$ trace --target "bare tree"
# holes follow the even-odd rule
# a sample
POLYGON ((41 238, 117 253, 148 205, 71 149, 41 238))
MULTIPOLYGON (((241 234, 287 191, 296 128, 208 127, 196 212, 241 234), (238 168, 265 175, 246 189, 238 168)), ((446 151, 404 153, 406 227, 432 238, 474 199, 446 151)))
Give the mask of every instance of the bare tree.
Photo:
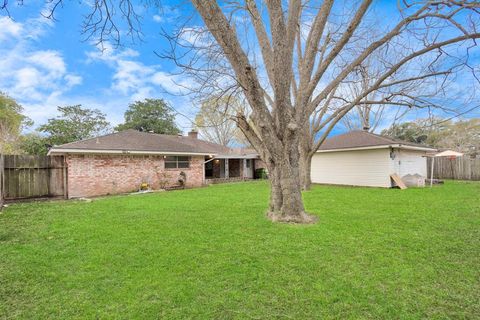
POLYGON ((236 99, 227 99, 226 97, 218 98, 218 99, 214 97, 206 100, 201 103, 200 109, 195 118, 195 125, 201 136, 207 140, 212 142, 226 146, 229 146, 236 142, 238 143, 239 137, 242 141, 242 135, 235 123, 234 118, 238 112, 243 112, 241 103, 236 99))
MULTIPOLYGON (((382 104, 376 105, 368 104, 367 101, 384 100, 385 96, 379 99, 377 96, 381 93, 377 91, 374 91, 366 97, 341 119, 341 123, 350 131, 359 130, 374 132, 383 121, 387 114, 386 105, 382 104)), ((375 79, 377 75, 371 73, 370 70, 369 65, 362 64, 358 69, 357 73, 358 79, 348 84, 346 90, 342 95, 344 101, 350 100, 368 88, 375 79)), ((405 111, 400 114, 404 115, 405 111)), ((371 59, 366 60, 370 61, 371 59)))
MULTIPOLYGON (((433 72, 412 74, 408 79, 395 79, 396 74, 403 66, 411 66, 417 58, 431 56, 432 63, 442 55, 445 47, 480 37, 474 26, 469 31, 463 15, 469 12, 476 16, 479 3, 464 1, 446 1, 406 3, 400 9, 401 19, 377 38, 371 39, 363 49, 353 51, 351 44, 357 39, 356 32, 365 20, 372 1, 366 0, 360 3, 339 30, 330 31, 327 25, 333 6, 333 1, 324 1, 319 8, 308 7, 301 1, 291 1, 284 7, 283 1, 265 1, 264 7, 268 13, 268 20, 261 12, 256 1, 246 1, 244 9, 248 11, 259 45, 268 80, 268 87, 262 86, 257 70, 253 66, 240 42, 233 20, 216 1, 192 1, 204 21, 206 26, 222 49, 234 72, 237 80, 252 109, 251 123, 238 114, 238 125, 266 162, 270 173, 272 187, 270 209, 270 216, 273 220, 303 222, 312 221, 305 213, 300 191, 301 155, 298 146, 306 143, 305 129, 310 127, 312 115, 326 131, 315 144, 320 144, 338 121, 370 93, 381 88, 430 76, 433 72), (382 64, 383 70, 377 80, 352 101, 329 113, 328 101, 335 97, 336 90, 368 57, 378 50, 385 50, 401 41, 403 37, 410 40, 415 37, 422 39, 413 45, 405 47, 396 59, 382 64), (300 28, 302 14, 315 13, 306 40, 302 43, 300 28), (448 36, 438 33, 439 26, 446 28, 449 23, 459 33, 448 36), (333 68, 335 60, 341 62, 342 68, 333 68)), ((474 16, 468 22, 477 21, 474 16)), ((434 74, 447 72, 438 70, 434 74)))
POLYGON ((305 127, 304 135, 308 137, 300 146, 301 162, 301 182, 303 190, 308 190, 311 185, 310 173, 312 157, 327 137, 336 124, 341 121, 349 130, 356 130, 375 131, 379 125, 389 117, 390 125, 403 118, 407 113, 424 109, 429 113, 440 111, 460 114, 461 110, 441 104, 438 98, 464 100, 464 104, 469 103, 472 97, 459 97, 449 93, 447 89, 455 80, 455 76, 465 69, 465 61, 450 64, 436 55, 431 57, 439 60, 432 62, 429 58, 422 61, 415 61, 415 68, 421 71, 412 72, 411 68, 401 68, 387 80, 382 79, 386 69, 396 61, 401 60, 402 56, 392 59, 393 54, 387 47, 382 53, 381 49, 376 51, 363 62, 332 91, 322 104, 318 106, 311 117, 309 125, 305 127))
MULTIPOLYGON (((282 1, 276 0, 233 2, 220 2, 212 0, 190 0, 205 24, 191 27, 204 33, 207 41, 200 41, 188 51, 177 54, 175 61, 187 58, 190 62, 180 66, 206 76, 217 73, 219 65, 223 70, 217 78, 225 81, 212 84, 205 83, 206 88, 218 86, 224 88, 234 84, 230 92, 240 91, 247 101, 251 110, 249 117, 241 113, 236 116, 236 123, 265 162, 269 171, 271 187, 270 203, 268 216, 274 221, 305 223, 316 221, 314 217, 305 212, 301 192, 301 173, 305 174, 304 162, 306 150, 316 150, 332 129, 350 110, 364 101, 372 92, 409 82, 444 75, 457 66, 469 66, 469 49, 477 44, 480 5, 477 1, 449 0, 427 1, 398 1, 397 6, 391 5, 389 18, 375 34, 369 34, 377 14, 371 0, 353 1, 349 3, 343 1, 325 0, 319 3, 297 0, 282 1), (386 58, 378 62, 376 79, 354 98, 344 103, 335 102, 337 95, 366 59, 378 52, 390 52, 395 54, 381 54, 386 58), (309 136, 312 131, 322 132, 311 146, 309 136)), ((111 21, 112 11, 105 15, 105 9, 115 4, 106 0, 94 0, 96 10, 103 13, 99 21, 111 21)), ((102 39, 105 24, 89 19, 85 28, 102 39)), ((121 0, 124 9, 119 12, 135 21, 136 15, 130 14, 129 0, 121 0)), ((172 50, 178 52, 180 43, 173 41, 172 50)))

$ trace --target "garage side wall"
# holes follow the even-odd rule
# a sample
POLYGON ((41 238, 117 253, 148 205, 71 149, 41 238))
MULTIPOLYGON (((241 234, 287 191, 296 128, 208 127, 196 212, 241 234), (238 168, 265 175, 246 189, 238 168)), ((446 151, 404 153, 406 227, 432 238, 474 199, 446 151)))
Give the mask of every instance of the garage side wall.
POLYGON ((312 183, 361 186, 380 187, 391 187, 390 174, 392 173, 393 167, 389 149, 377 149, 375 150, 339 151, 333 152, 319 152, 313 156, 311 170, 312 183))
POLYGON ((395 166, 395 170, 400 177, 404 177, 406 175, 412 175, 417 174, 427 178, 427 161, 425 156, 426 152, 422 151, 406 150, 395 150, 396 155, 394 160, 395 166))
POLYGON ((117 194, 138 191, 142 183, 148 183, 152 189, 158 189, 178 185, 178 179, 181 171, 185 172, 187 177, 186 182, 186 187, 200 187, 203 183, 203 157, 191 157, 190 168, 182 169, 165 169, 163 156, 119 155, 67 155, 66 159, 68 167, 68 198, 88 197, 112 194, 117 194))

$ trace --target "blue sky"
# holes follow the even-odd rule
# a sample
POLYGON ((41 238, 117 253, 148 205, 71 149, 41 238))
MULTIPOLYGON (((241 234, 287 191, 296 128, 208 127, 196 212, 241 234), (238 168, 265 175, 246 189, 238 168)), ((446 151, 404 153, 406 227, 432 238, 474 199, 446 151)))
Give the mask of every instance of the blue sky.
MULTIPOLYGON (((4 11, 0 19, 0 53, 2 57, 0 64, 0 90, 12 96, 23 105, 26 114, 38 125, 55 116, 57 105, 81 104, 86 107, 97 108, 106 113, 110 122, 116 124, 122 121, 124 112, 130 102, 146 98, 163 98, 171 103, 173 107, 191 119, 196 113, 188 97, 182 96, 176 83, 184 83, 188 80, 177 75, 178 71, 170 61, 161 59, 154 53, 162 50, 165 40, 159 34, 160 28, 168 28, 171 21, 181 15, 177 8, 166 7, 161 10, 138 8, 144 13, 142 41, 129 41, 126 37, 120 48, 107 47, 103 53, 91 42, 85 41, 81 31, 83 7, 73 1, 56 11, 56 21, 51 21, 41 16, 43 1, 36 1, 17 7, 14 3, 9 7, 11 18, 6 17, 4 11)), ((184 116, 178 116, 177 121, 184 131, 188 131, 192 125, 184 116)))
MULTIPOLYGON (((193 119, 197 110, 188 97, 166 93, 182 93, 176 83, 188 84, 189 79, 178 75, 178 71, 171 61, 161 59, 154 53, 165 48, 166 40, 160 36, 161 28, 169 31, 176 22, 192 14, 192 9, 187 2, 174 6, 168 6, 168 2, 163 1, 163 9, 137 7, 143 17, 143 40, 133 43, 124 37, 123 47, 117 48, 107 47, 103 53, 90 42, 85 41, 81 33, 82 16, 86 8, 74 1, 70 1, 56 12, 56 21, 45 19, 40 14, 46 2, 37 0, 29 2, 20 7, 13 1, 9 8, 12 19, 6 16, 4 11, 0 17, 0 90, 12 96, 22 104, 25 110, 25 114, 34 120, 36 126, 55 116, 57 106, 79 104, 91 108, 97 108, 106 113, 110 122, 114 125, 123 121, 123 114, 129 103, 146 98, 164 98, 177 110, 185 116, 177 116, 177 121, 182 130, 187 131, 192 127, 188 119, 193 119)), ((381 1, 377 7, 380 12, 384 9, 381 1)), ((411 113, 411 119, 420 115, 411 113)), ((477 111, 469 116, 479 116, 477 111)), ((340 126, 335 132, 343 131, 340 126)))

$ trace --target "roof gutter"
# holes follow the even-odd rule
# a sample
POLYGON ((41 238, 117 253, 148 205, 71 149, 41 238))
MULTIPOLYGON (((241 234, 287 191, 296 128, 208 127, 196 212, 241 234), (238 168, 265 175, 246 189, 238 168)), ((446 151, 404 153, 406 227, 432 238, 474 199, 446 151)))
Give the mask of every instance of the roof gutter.
POLYGON ((317 153, 338 152, 346 151, 365 150, 370 150, 383 149, 394 148, 410 150, 427 151, 433 151, 437 150, 433 148, 423 147, 411 146, 399 144, 390 144, 388 145, 371 146, 359 147, 346 148, 332 149, 318 150, 317 153))
POLYGON ((221 159, 255 159, 259 158, 259 155, 255 154, 243 155, 223 155, 219 154, 214 158, 221 159))
POLYGON ((400 145, 401 150, 402 149, 411 150, 428 151, 437 151, 438 149, 427 147, 407 146, 409 145, 400 145))
POLYGON ((182 152, 148 151, 141 151, 119 150, 110 150, 106 149, 102 150, 86 149, 69 149, 65 148, 59 149, 51 148, 48 153, 48 155, 76 154, 112 154, 135 155, 170 155, 174 156, 179 155, 199 155, 197 156, 215 155, 212 153, 204 153, 186 152, 182 152))

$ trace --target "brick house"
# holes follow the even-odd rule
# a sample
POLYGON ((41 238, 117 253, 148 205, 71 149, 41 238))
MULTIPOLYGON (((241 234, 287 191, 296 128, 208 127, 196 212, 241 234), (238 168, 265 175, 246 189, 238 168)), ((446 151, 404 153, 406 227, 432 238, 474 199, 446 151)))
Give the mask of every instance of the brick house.
POLYGON ((233 149, 198 139, 197 132, 191 132, 186 136, 163 135, 132 130, 127 130, 94 138, 52 147, 48 155, 64 155, 67 166, 67 189, 69 198, 87 197, 131 192, 139 190, 142 185, 152 189, 165 189, 179 187, 191 188, 221 181, 254 179, 254 170, 264 166, 257 153, 251 150, 233 149))

